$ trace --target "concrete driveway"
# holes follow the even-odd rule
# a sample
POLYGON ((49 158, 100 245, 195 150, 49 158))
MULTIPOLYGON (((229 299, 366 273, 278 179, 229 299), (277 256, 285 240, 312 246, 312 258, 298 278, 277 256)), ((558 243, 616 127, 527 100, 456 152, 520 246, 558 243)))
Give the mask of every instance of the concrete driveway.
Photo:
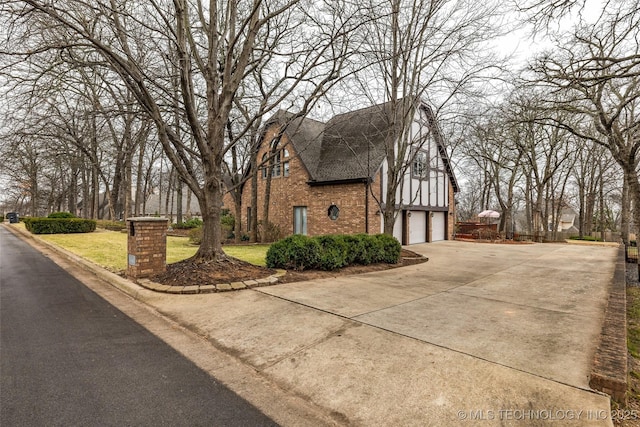
POLYGON ((611 425, 608 397, 589 390, 588 379, 601 328, 607 297, 607 288, 613 275, 617 248, 561 244, 495 245, 450 241, 410 247, 430 258, 427 263, 376 273, 273 286, 231 293, 181 296, 146 293, 144 299, 165 314, 206 336, 213 344, 238 357, 287 390, 330 412, 336 423, 358 425, 611 425))

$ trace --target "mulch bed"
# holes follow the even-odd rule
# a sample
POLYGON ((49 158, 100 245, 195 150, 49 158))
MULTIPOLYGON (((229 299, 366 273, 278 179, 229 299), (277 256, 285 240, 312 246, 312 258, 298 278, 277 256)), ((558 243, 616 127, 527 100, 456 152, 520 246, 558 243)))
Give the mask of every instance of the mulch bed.
MULTIPOLYGON (((274 270, 258 266, 230 257, 226 261, 210 262, 195 262, 189 259, 168 265, 165 273, 151 277, 152 281, 170 286, 209 285, 237 282, 247 280, 264 278, 274 274, 274 270)), ((369 272, 386 270, 425 262, 429 259, 404 248, 401 253, 401 261, 397 264, 389 264, 383 263, 364 266, 360 265, 355 265, 332 271, 323 271, 311 270, 297 271, 289 270, 286 275, 280 277, 278 283, 287 283, 365 273, 369 272)))
POLYGON ((216 285, 216 284, 237 282, 267 277, 275 273, 275 270, 270 269, 254 265, 234 258, 228 257, 228 259, 223 261, 203 262, 194 261, 189 259, 167 265, 167 269, 165 273, 151 277, 152 281, 166 285, 173 286, 206 285, 216 285))

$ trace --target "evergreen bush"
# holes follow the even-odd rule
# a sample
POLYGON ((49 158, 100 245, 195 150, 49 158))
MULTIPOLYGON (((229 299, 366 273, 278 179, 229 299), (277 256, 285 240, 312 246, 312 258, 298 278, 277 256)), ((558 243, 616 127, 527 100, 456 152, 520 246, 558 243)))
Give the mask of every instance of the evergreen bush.
POLYGON ((193 228, 189 230, 188 236, 189 242, 196 245, 200 245, 202 240, 203 234, 203 232, 202 227, 196 227, 198 228, 193 228))
POLYGON ((379 253, 383 250, 382 242, 377 239, 373 236, 364 234, 361 234, 360 237, 362 239, 363 249, 361 256, 355 263, 366 265, 377 263, 380 257, 379 253))
POLYGON ((112 231, 121 231, 126 230, 127 226, 125 221, 119 221, 101 220, 97 220, 97 227, 112 231))
POLYGON ((381 246, 381 250, 378 252, 378 256, 375 262, 378 262, 394 264, 398 262, 400 258, 401 250, 401 245, 397 239, 392 236, 385 234, 379 234, 372 237, 378 241, 378 244, 381 246))
POLYGON ((172 228, 177 229, 193 229, 202 226, 203 222, 201 219, 196 218, 192 218, 188 220, 181 223, 176 223, 172 224, 172 228))
POLYGON ((312 237, 297 235, 290 236, 271 245, 266 256, 266 263, 269 268, 279 268, 301 270, 307 269, 332 270, 354 264, 368 265, 375 263, 398 263, 400 259, 401 245, 394 237, 382 234, 374 235, 359 234, 355 235, 331 235, 312 237))
POLYGON ((78 233, 87 233, 95 231, 96 227, 96 221, 87 219, 75 218, 29 218, 24 220, 26 229, 34 234, 55 234, 78 233))
POLYGON ((76 216, 69 212, 55 212, 48 215, 48 218, 75 218, 76 216))
POLYGON ((317 269, 322 270, 331 271, 348 265, 347 260, 347 255, 349 251, 349 248, 342 235, 326 235, 324 236, 319 236, 314 238, 320 244, 320 251, 318 255, 318 262, 317 269))
POLYGON ((266 259, 267 266, 271 268, 281 268, 298 270, 313 269, 318 267, 320 245, 317 240, 303 235, 293 235, 272 244, 267 252, 266 259))

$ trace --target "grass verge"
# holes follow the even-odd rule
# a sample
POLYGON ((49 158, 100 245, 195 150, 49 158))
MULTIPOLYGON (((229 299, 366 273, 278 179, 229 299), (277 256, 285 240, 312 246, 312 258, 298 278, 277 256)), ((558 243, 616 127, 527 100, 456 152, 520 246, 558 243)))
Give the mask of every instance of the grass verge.
POLYGON ((640 358, 640 287, 627 287, 627 330, 628 350, 634 358, 640 358))
MULTIPOLYGON (((75 254, 91 261, 111 271, 120 271, 126 269, 127 263, 127 237, 126 233, 98 229, 94 233, 80 234, 61 234, 41 235, 37 237, 57 245, 75 254)), ((265 258, 269 245, 241 245, 237 246, 225 246, 224 251, 229 255, 259 266, 265 266, 265 258)), ((167 236, 167 263, 174 263, 189 258, 197 252, 197 246, 191 245, 186 237, 167 236)))

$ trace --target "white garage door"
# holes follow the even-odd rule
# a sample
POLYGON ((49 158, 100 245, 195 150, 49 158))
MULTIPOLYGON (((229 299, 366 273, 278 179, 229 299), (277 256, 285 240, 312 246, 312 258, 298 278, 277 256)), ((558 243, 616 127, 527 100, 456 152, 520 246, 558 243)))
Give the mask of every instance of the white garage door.
POLYGON ((445 222, 445 212, 434 212, 432 218, 432 241, 438 241, 445 240, 446 235, 445 230, 446 225, 445 222))
POLYGON ((422 243, 426 242, 426 211, 411 211, 409 219, 409 244, 413 244, 422 243))

